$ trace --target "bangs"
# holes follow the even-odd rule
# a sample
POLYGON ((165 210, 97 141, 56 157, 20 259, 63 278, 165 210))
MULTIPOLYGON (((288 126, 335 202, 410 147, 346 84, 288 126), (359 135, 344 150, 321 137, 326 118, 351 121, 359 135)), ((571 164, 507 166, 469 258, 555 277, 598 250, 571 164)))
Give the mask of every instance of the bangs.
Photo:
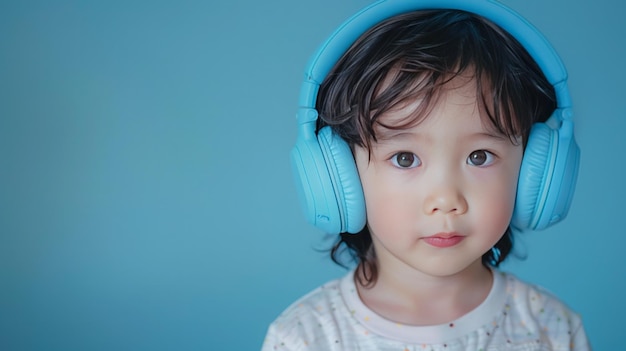
POLYGON ((411 128, 427 118, 438 103, 442 95, 450 88, 449 83, 457 78, 462 77, 466 84, 473 84, 476 90, 475 94, 484 128, 496 134, 504 136, 510 139, 512 143, 516 144, 523 139, 524 129, 518 119, 511 115, 514 110, 511 106, 512 101, 508 100, 503 102, 495 98, 492 92, 495 88, 484 70, 478 70, 471 61, 467 67, 459 67, 456 71, 448 72, 413 72, 402 67, 392 69, 376 88, 369 108, 358 110, 360 140, 357 145, 371 147, 371 142, 376 142, 385 135, 380 130, 403 130, 411 128), (396 118, 390 120, 387 116, 392 113, 396 118))
POLYGON ((556 107, 554 91, 535 62, 515 39, 495 25, 479 16, 461 11, 418 11, 389 19, 372 28, 353 44, 321 86, 318 102, 321 124, 333 126, 336 132, 350 144, 368 147, 379 138, 377 131, 381 128, 396 130, 409 128, 425 119, 437 103, 448 82, 461 75, 471 77, 475 81, 477 101, 486 127, 496 133, 506 136, 514 143, 520 141, 525 145, 532 123, 545 121, 556 107), (380 116, 419 100, 415 110, 402 119, 387 123, 380 116))

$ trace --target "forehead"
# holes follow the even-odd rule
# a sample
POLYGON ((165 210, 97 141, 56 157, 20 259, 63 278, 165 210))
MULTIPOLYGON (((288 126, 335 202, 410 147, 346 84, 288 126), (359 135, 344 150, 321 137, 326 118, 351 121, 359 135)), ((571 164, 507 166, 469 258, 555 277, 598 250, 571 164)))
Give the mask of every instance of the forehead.
MULTIPOLYGON (((389 134, 394 135, 399 131, 411 128, 431 119, 432 116, 453 113, 458 118, 468 117, 474 122, 468 125, 467 121, 459 121, 474 130, 481 130, 496 134, 500 134, 489 118, 482 99, 482 95, 478 93, 479 87, 475 78, 469 74, 458 74, 443 83, 435 89, 419 94, 409 94, 381 114, 376 123, 375 130, 378 138, 385 139, 389 134), (470 118, 475 115, 478 118, 470 118)), ((383 85, 383 89, 389 87, 383 85)))

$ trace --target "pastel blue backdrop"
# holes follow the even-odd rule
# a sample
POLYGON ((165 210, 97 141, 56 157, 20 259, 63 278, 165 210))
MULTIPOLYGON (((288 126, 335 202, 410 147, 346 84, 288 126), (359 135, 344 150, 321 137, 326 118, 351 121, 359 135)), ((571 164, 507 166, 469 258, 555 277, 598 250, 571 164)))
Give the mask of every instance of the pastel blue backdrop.
MULTIPOLYGON (((259 350, 268 324, 291 302, 314 287, 345 272, 320 253, 330 242, 304 221, 297 204, 287 155, 295 139, 295 109, 303 69, 310 54, 343 19, 370 2, 366 0, 268 1, 239 0, 227 1, 6 1, 0 1, 0 350, 259 350)), ((582 314, 591 341, 597 350, 619 349, 623 343, 620 328, 626 312, 626 289, 624 209, 626 186, 624 180, 626 73, 622 66, 626 51, 623 1, 504 0, 543 31, 560 53, 570 73, 570 87, 575 104, 576 132, 582 152, 580 178, 570 214, 566 222, 543 232, 524 234, 518 241, 528 259, 512 261, 503 268, 550 289, 582 314)))

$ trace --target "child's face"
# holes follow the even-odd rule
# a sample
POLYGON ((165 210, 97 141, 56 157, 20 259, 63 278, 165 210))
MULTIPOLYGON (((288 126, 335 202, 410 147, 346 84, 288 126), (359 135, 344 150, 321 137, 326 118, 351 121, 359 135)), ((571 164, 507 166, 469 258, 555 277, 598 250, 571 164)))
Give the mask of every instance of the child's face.
MULTIPOLYGON (((362 147, 355 147, 355 158, 365 194, 368 222, 381 274, 388 269, 418 271, 428 275, 446 276, 464 272, 469 268, 482 267, 481 256, 493 247, 505 232, 512 216, 519 170, 523 154, 523 146, 512 143, 509 137, 497 134, 482 124, 473 80, 459 77, 452 80, 429 116, 417 125, 403 130, 378 129, 379 142, 373 142, 371 152, 362 147)), ((382 117, 382 123, 391 124, 407 116, 420 102, 414 102, 399 110, 390 111, 382 117)))

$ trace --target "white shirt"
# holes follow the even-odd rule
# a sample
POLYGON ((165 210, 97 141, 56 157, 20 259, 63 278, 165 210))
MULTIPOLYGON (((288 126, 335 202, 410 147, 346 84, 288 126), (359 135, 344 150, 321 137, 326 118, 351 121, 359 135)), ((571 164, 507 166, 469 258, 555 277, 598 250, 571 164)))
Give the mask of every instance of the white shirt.
POLYGON ((501 350, 590 350, 580 317, 552 295, 537 287, 524 283, 512 275, 495 271, 492 289, 486 299, 476 308, 458 319, 445 324, 428 326, 403 325, 383 318, 368 308, 359 298, 354 280, 354 270, 341 279, 332 281, 314 290, 291 305, 270 326, 263 347, 263 351, 278 350, 303 350, 316 351, 348 350, 439 351, 470 350, 474 351, 501 350))

